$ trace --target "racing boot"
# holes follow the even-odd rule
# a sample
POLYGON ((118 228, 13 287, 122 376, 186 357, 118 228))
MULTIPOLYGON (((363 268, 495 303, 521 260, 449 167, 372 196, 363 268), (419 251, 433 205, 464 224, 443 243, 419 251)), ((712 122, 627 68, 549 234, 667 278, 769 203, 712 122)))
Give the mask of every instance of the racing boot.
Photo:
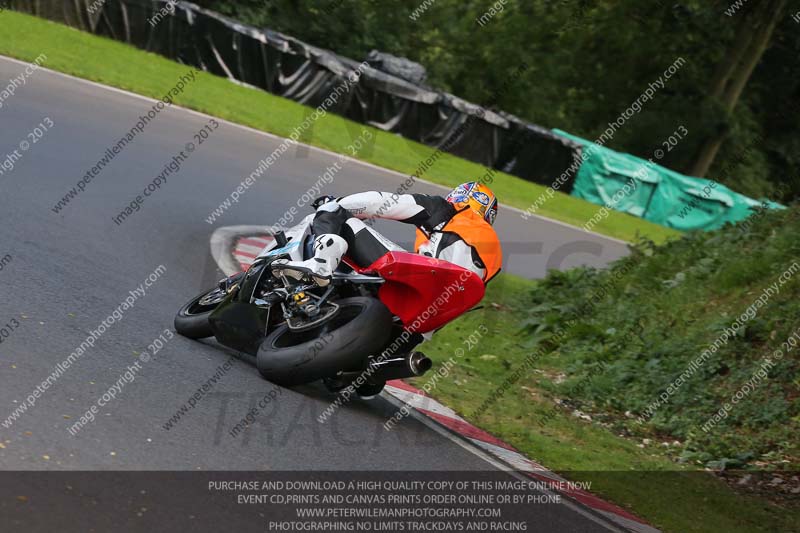
POLYGON ((271 269, 276 276, 284 275, 299 280, 308 276, 318 285, 322 287, 329 285, 333 273, 339 265, 343 256, 349 247, 345 239, 335 234, 323 234, 316 237, 313 248, 314 256, 306 261, 292 261, 285 259, 276 260, 271 265, 271 269))

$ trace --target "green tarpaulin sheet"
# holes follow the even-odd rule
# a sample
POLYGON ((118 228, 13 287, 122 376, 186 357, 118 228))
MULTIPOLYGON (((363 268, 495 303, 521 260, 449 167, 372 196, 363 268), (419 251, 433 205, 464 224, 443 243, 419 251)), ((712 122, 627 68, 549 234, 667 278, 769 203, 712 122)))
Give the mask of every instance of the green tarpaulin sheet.
POLYGON ((576 142, 583 147, 582 157, 583 161, 578 171, 571 194, 582 199, 639 217, 677 230, 707 230, 716 229, 728 222, 734 222, 745 219, 753 212, 752 208, 762 205, 771 208, 781 208, 779 204, 768 201, 763 203, 738 193, 712 180, 686 176, 654 163, 628 154, 620 153, 559 130, 552 130, 557 134, 576 142))

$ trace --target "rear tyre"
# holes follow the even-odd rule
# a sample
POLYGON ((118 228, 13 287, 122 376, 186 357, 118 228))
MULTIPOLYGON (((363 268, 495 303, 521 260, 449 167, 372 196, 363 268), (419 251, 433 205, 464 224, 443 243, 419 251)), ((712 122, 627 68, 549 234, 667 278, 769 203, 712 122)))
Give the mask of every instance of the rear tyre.
POLYGON ((279 326, 262 341, 257 356, 257 366, 263 377, 277 384, 287 386, 311 382, 335 375, 340 371, 356 371, 364 367, 364 363, 368 355, 379 353, 388 343, 392 329, 392 314, 378 299, 367 297, 352 297, 336 301, 340 308, 337 314, 319 327, 308 331, 298 332, 291 331, 285 323, 279 326))

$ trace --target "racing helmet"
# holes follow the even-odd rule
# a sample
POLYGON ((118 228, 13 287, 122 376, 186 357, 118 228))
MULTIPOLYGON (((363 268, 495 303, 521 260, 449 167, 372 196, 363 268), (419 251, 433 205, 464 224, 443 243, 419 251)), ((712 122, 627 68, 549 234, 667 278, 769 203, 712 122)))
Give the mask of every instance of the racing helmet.
POLYGON ((461 184, 447 195, 446 200, 452 204, 458 209, 462 209, 468 207, 477 213, 482 217, 490 224, 494 224, 497 215, 498 203, 497 199, 493 192, 486 186, 480 183, 474 181, 461 184))

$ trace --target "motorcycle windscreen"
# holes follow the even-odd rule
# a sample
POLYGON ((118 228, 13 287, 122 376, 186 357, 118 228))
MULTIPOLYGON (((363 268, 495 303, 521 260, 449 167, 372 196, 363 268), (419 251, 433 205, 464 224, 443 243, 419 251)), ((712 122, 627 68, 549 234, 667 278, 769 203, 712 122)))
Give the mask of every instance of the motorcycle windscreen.
POLYGON ((485 285, 478 275, 453 263, 408 252, 389 252, 364 270, 377 272, 386 281, 379 290, 379 297, 392 313, 400 318, 407 330, 418 333, 424 333, 435 330, 461 315, 477 304, 484 297, 485 285))

